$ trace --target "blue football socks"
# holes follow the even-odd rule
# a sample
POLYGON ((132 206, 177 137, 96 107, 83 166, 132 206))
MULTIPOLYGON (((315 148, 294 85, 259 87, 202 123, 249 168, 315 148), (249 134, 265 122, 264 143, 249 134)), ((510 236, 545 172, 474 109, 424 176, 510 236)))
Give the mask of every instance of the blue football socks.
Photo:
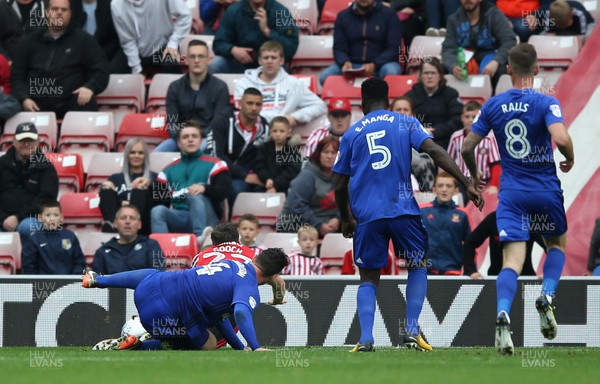
POLYGON ((406 321, 405 328, 407 333, 413 336, 418 335, 418 321, 427 291, 427 273, 425 268, 421 267, 417 268, 409 269, 408 276, 406 294, 406 299, 407 303, 406 308, 406 321))
POLYGON ((556 295, 555 294, 565 262, 565 255, 560 249, 552 247, 548 250, 546 259, 544 264, 543 271, 544 275, 542 289, 542 293, 552 298, 556 295))
POLYGON ((497 314, 504 310, 508 315, 510 312, 516 291, 517 285, 518 273, 514 270, 510 268, 502 269, 497 278, 496 284, 497 292, 497 314))
POLYGON ((368 282, 362 282, 359 286, 357 294, 357 306, 361 332, 360 343, 363 344, 367 341, 374 343, 373 333, 374 317, 376 306, 376 299, 377 287, 374 283, 368 282))

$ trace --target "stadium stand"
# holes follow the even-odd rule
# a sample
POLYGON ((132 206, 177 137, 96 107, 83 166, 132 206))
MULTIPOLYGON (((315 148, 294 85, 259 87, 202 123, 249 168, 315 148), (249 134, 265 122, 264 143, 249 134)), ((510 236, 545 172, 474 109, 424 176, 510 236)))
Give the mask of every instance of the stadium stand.
POLYGON ((548 67, 557 68, 555 67, 565 68, 569 67, 576 59, 579 53, 579 44, 576 36, 561 36, 539 35, 532 35, 528 42, 534 46, 537 52, 538 58, 538 64, 540 68, 544 68, 548 67))
POLYGON ((116 235, 115 233, 89 232, 77 232, 76 235, 79 240, 81 248, 86 260, 86 267, 91 268, 93 264, 93 260, 95 252, 106 242, 116 235))
POLYGON ((315 94, 318 94, 318 83, 317 78, 315 75, 309 74, 292 74, 292 75, 300 80, 306 85, 309 90, 315 94))
POLYGON ((158 242, 162 250, 165 257, 167 270, 177 270, 186 269, 191 267, 191 263, 195 255, 199 253, 196 236, 193 234, 171 233, 154 233, 149 236, 158 242))
POLYGON ((143 75, 139 74, 112 74, 110 77, 108 87, 96 97, 99 111, 112 111, 114 115, 115 126, 118 128, 122 119, 125 114, 130 112, 139 113, 144 110, 146 90, 145 85, 145 79, 143 75))
POLYGON ((290 66, 292 74, 312 74, 316 76, 320 74, 327 67, 334 63, 333 52, 333 36, 311 36, 301 35, 299 38, 299 43, 297 51, 292 60, 290 66))
POLYGON ((237 223, 240 217, 245 214, 252 214, 257 217, 261 226, 275 226, 279 215, 283 208, 286 198, 285 193, 263 193, 257 192, 255 193, 243 192, 238 195, 232 209, 232 222, 237 223))
POLYGON ((125 115, 122 121, 121 126, 118 132, 114 148, 119 152, 123 150, 128 140, 135 137, 139 138, 143 138, 151 150, 153 148, 169 137, 166 128, 166 115, 162 114, 153 114, 147 113, 145 114, 129 114, 125 115))
POLYGON ((21 261, 22 247, 19 232, 4 232, 0 234, 0 275, 11 275, 15 274, 17 270, 21 269, 21 261))
POLYGON ((280 0, 278 1, 289 10, 301 35, 312 35, 317 33, 318 29, 318 9, 316 0, 280 0))
POLYGON ((323 239, 320 251, 320 257, 324 265, 325 270, 325 274, 340 274, 344 258, 345 253, 353 248, 353 240, 346 238, 340 233, 328 233, 323 239))
POLYGON ((406 68, 406 73, 416 73, 424 58, 429 57, 436 57, 441 60, 442 46, 445 37, 429 36, 424 36, 420 35, 414 37, 408 50, 402 58, 407 61, 406 68))
POLYGON ((321 95, 322 99, 326 101, 334 97, 344 97, 349 99, 353 109, 360 109, 361 101, 361 89, 360 87, 362 83, 366 78, 350 78, 340 75, 333 75, 327 77, 323 86, 321 95))
POLYGON ((84 172, 83 161, 81 155, 77 153, 45 153, 46 157, 54 166, 57 172, 59 180, 59 197, 63 194, 69 192, 79 192, 83 191, 84 185, 84 172))
POLYGON ((169 164, 174 161, 180 158, 181 154, 178 152, 151 152, 150 157, 150 170, 158 174, 169 164))
POLYGON ((0 149, 5 151, 12 145, 15 131, 17 126, 23 122, 33 122, 37 129, 39 137, 40 145, 43 149, 48 150, 56 148, 57 140, 58 126, 55 112, 20 112, 6 121, 3 133, 0 139, 0 149))
POLYGON ((93 155, 88 170, 84 169, 85 173, 87 174, 84 187, 84 192, 98 192, 101 187, 101 184, 109 178, 112 174, 122 172, 123 170, 123 164, 124 158, 123 153, 108 152, 110 153, 98 153, 93 155))
POLYGON ((336 17, 338 13, 352 4, 352 1, 348 0, 327 0, 325 3, 318 26, 318 31, 317 31, 319 35, 329 35, 333 34, 334 26, 336 17))
POLYGON ((387 83, 389 87, 389 98, 392 99, 402 96, 412 89, 413 85, 418 82, 418 75, 387 75, 384 79, 387 83))
POLYGON ((149 87, 148 98, 146 105, 146 113, 166 113, 166 99, 168 88, 172 82, 179 79, 182 75, 178 74, 166 74, 158 73, 153 77, 149 87))
POLYGON ((218 74, 214 74, 214 76, 222 80, 227 84, 230 98, 230 102, 232 102, 233 104, 234 98, 234 92, 236 85, 237 81, 242 78, 245 74, 232 74, 216 73, 218 74))
MULTIPOLYGON (((537 91, 545 94, 549 94, 551 92, 552 88, 550 81, 547 77, 539 75, 535 77, 534 82, 531 88, 537 91)), ((500 77, 495 89, 495 93, 496 95, 504 92, 508 90, 512 89, 512 83, 510 75, 505 74, 500 77)))
POLYGON ((470 75, 466 81, 459 80, 449 73, 445 77, 447 81, 446 85, 455 89, 458 91, 460 100, 464 103, 471 100, 476 101, 483 105, 492 95, 492 87, 490 77, 487 75, 470 75))
POLYGON ((297 134, 300 135, 303 141, 306 141, 312 132, 318 129, 329 125, 329 121, 326 114, 319 117, 305 124, 300 124, 293 128, 293 134, 297 134))
POLYGON ((100 199, 98 193, 65 193, 59 198, 64 218, 64 226, 74 231, 99 231, 103 218, 99 206, 100 199))
POLYGON ((295 233, 269 233, 265 236, 263 244, 265 248, 282 248, 286 254, 290 254, 292 252, 300 249, 298 242, 298 235, 295 233))

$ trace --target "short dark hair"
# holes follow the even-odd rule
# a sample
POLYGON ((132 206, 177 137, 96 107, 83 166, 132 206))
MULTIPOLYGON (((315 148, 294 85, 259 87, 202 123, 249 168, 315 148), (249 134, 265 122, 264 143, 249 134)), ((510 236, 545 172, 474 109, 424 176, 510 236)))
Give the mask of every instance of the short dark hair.
POLYGON ((263 96, 261 92, 256 88, 252 87, 249 87, 245 89, 242 96, 243 97, 247 95, 251 95, 258 96, 262 97, 263 96))
POLYGON ((257 226, 261 225, 260 224, 258 219, 255 215, 251 214, 245 214, 241 216, 238 221, 238 226, 244 221, 248 221, 253 223, 257 226))
POLYGON ((508 62, 514 74, 518 76, 534 75, 537 61, 537 53, 533 45, 526 43, 520 43, 509 50, 508 57, 508 62))
POLYGON ((409 105, 412 113, 413 112, 414 112, 413 102, 412 102, 411 98, 405 95, 396 98, 391 102, 390 106, 390 110, 393 110, 394 105, 398 102, 401 101, 406 101, 409 105))
POLYGON ((370 78, 361 83, 361 89, 362 107, 366 114, 372 110, 374 106, 381 105, 387 110, 389 103, 388 95, 389 93, 389 86, 384 80, 377 78, 370 78))
POLYGON ((207 50, 210 50, 207 43, 202 40, 197 39, 193 39, 189 41, 188 46, 188 51, 190 47, 197 46, 203 46, 207 48, 207 50))
POLYGON ((180 138, 181 131, 185 128, 197 128, 199 131, 201 136, 202 132, 202 127, 200 123, 198 121, 194 120, 187 120, 182 123, 179 128, 176 132, 176 139, 179 140, 180 138))
POLYGON ((254 258, 253 262, 261 271, 264 276, 267 277, 275 275, 281 272, 284 268, 288 266, 289 262, 288 257, 285 253, 282 248, 267 248, 257 256, 254 258))
POLYGON ((464 104, 463 108, 463 112, 476 111, 481 109, 482 107, 482 105, 478 102, 474 100, 471 100, 464 104))
POLYGON ((217 245, 228 242, 239 242, 239 234, 237 228, 234 224, 230 223, 219 223, 213 230, 211 234, 211 240, 213 245, 217 245))
POLYGON ((48 208, 58 208, 62 211, 60 203, 57 200, 53 199, 47 199, 41 203, 39 211, 41 215, 41 212, 42 214, 44 210, 48 208))
POLYGON ((283 124, 284 125, 288 128, 290 128, 290 124, 288 119, 286 117, 282 116, 277 116, 272 119, 270 124, 271 126, 271 127, 277 123, 283 124))

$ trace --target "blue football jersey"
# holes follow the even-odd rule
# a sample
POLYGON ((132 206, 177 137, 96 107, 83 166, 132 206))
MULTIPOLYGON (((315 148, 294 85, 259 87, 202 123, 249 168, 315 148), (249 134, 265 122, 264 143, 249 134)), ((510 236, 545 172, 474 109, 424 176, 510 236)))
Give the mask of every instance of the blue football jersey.
POLYGON ((350 176, 349 187, 352 214, 359 224, 385 218, 393 218, 403 215, 420 215, 420 211, 412 192, 411 176, 411 148, 419 150, 424 140, 432 137, 424 129, 418 120, 412 117, 385 110, 378 110, 370 113, 352 126, 343 136, 340 142, 339 153, 332 171, 336 173, 350 176))
POLYGON ((560 182, 557 176, 551 141, 551 136, 548 128, 551 124, 563 121, 560 105, 556 98, 536 92, 530 89, 512 89, 490 99, 483 107, 475 119, 472 130, 482 136, 486 136, 490 130, 494 131, 501 157, 502 173, 500 183, 502 190, 514 189, 519 190, 560 190, 560 182))
POLYGON ((180 271, 164 273, 163 278, 170 279, 179 293, 177 306, 180 310, 189 312, 189 308, 196 308, 209 316, 215 314, 230 313, 232 306, 239 303, 247 306, 253 311, 260 302, 256 273, 252 265, 230 260, 224 260, 203 266, 180 271))

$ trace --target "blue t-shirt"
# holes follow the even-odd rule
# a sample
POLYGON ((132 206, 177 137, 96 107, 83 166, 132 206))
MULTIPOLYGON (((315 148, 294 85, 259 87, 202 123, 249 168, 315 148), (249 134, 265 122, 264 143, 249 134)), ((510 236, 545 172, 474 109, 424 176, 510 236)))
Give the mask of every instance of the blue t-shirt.
POLYGON ((340 142, 339 152, 333 170, 336 173, 350 176, 349 189, 352 214, 359 224, 385 218, 393 218, 403 215, 421 215, 412 192, 411 173, 411 164, 412 148, 419 150, 424 140, 432 137, 424 129, 418 120, 412 117, 384 110, 378 110, 370 113, 352 126, 343 136, 340 142))
POLYGON ((484 137, 492 129, 496 138, 501 156, 502 173, 500 183, 502 190, 546 190, 561 191, 560 182, 557 176, 550 135, 548 128, 551 124, 563 121, 560 105, 556 98, 539 93, 530 89, 512 89, 490 99, 482 108, 474 121, 472 131, 484 137))
POLYGON ((189 314, 202 312, 210 319, 214 319, 216 315, 232 312, 232 307, 237 304, 246 305, 253 312, 260 302, 256 272, 252 265, 230 260, 223 260, 208 265, 189 269, 161 274, 162 278, 170 281, 161 281, 161 286, 167 289, 176 289, 177 306, 180 312, 189 314))

